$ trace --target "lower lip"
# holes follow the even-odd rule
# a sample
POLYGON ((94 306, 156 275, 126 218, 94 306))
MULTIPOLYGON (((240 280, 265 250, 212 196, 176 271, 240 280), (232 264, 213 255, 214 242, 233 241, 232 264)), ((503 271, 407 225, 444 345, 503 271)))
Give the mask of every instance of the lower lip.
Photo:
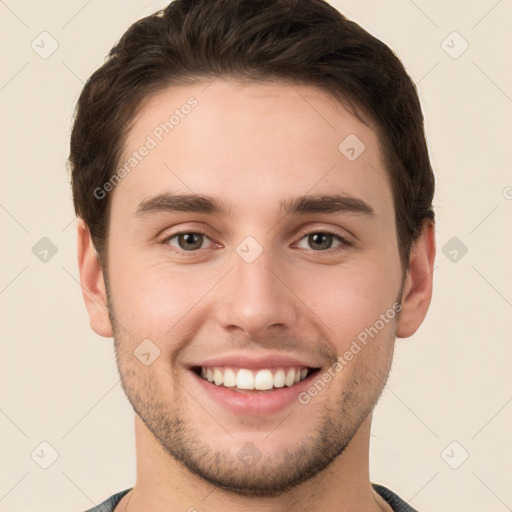
POLYGON ((225 408, 238 415, 255 416, 259 416, 271 414, 279 411, 294 403, 299 403, 297 396, 311 385, 311 378, 315 376, 318 371, 313 372, 305 379, 289 387, 275 388, 270 391, 260 392, 256 391, 240 392, 224 386, 211 383, 197 375, 194 371, 190 370, 192 376, 201 388, 215 401, 225 408))

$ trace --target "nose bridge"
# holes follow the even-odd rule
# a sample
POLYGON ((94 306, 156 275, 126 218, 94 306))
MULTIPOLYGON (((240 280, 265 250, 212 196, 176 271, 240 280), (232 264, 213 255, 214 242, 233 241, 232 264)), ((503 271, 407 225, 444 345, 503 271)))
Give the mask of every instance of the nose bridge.
POLYGON ((256 337, 271 327, 278 325, 283 328, 292 326, 297 321, 296 301, 293 301, 293 296, 284 284, 277 260, 271 249, 256 245, 255 240, 249 237, 237 247, 232 260, 232 270, 223 284, 220 292, 222 296, 218 297, 217 308, 218 320, 224 328, 232 329, 236 326, 252 336, 256 337))

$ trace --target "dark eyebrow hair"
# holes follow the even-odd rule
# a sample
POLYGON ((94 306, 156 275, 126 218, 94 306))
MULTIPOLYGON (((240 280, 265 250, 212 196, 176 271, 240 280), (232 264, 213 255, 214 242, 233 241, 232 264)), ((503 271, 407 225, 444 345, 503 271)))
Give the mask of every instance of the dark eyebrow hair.
POLYGON ((281 211, 287 214, 327 213, 335 213, 344 212, 360 214, 371 216, 375 215, 373 208, 366 202, 358 198, 342 194, 336 194, 332 195, 307 195, 299 197, 292 197, 280 203, 280 207, 281 211))
MULTIPOLYGON (((234 216, 233 210, 222 201, 211 196, 199 194, 186 194, 174 195, 163 193, 143 200, 139 205, 136 212, 137 218, 161 212, 179 211, 229 216, 234 216)), ((375 215, 373 208, 361 199, 342 194, 324 195, 309 195, 288 198, 280 202, 279 209, 281 213, 291 215, 314 213, 338 213, 343 212, 367 215, 371 217, 375 215)))

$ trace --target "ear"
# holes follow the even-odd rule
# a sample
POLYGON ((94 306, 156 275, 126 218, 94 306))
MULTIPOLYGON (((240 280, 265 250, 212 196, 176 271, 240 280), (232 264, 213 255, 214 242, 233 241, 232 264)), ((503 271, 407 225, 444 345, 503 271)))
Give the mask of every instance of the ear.
POLYGON ((424 223, 420 237, 414 244, 411 249, 410 260, 410 266, 406 278, 402 295, 402 308, 399 315, 397 325, 396 336, 402 338, 406 338, 414 334, 422 323, 426 315, 431 301, 433 285, 433 269, 436 251, 435 234, 435 225, 433 221, 427 220, 424 223))
POLYGON ((77 226, 78 240, 78 245, 77 249, 80 280, 83 295, 89 318, 91 328, 99 335, 105 337, 112 337, 113 333, 108 311, 107 302, 107 298, 103 274, 99 259, 93 245, 89 230, 83 219, 79 218, 77 226))

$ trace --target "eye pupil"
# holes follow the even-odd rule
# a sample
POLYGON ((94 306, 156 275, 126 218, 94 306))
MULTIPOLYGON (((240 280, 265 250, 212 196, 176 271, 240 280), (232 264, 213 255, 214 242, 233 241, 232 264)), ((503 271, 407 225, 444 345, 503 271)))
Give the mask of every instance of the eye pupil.
POLYGON ((179 243, 180 247, 187 250, 200 248, 202 240, 201 239, 202 235, 198 233, 185 233, 179 235, 179 243), (180 242, 185 241, 185 246, 184 248, 180 242), (199 238, 199 244, 197 241, 199 238))
MULTIPOLYGON (((334 239, 340 239, 341 245, 343 248, 350 244, 338 235, 328 232, 320 231, 316 231, 303 236, 307 238, 307 243, 312 250, 320 252, 325 252, 332 248, 334 239)), ((178 233, 168 239, 177 238, 177 242, 180 250, 188 252, 194 252, 202 248, 202 244, 206 235, 204 235, 200 232, 191 231, 178 233)))
POLYGON ((332 244, 332 237, 334 236, 328 233, 315 233, 309 236, 311 242, 315 244, 320 244, 322 250, 323 249, 329 249, 332 244), (329 243, 326 244, 325 241, 327 239, 329 243))

